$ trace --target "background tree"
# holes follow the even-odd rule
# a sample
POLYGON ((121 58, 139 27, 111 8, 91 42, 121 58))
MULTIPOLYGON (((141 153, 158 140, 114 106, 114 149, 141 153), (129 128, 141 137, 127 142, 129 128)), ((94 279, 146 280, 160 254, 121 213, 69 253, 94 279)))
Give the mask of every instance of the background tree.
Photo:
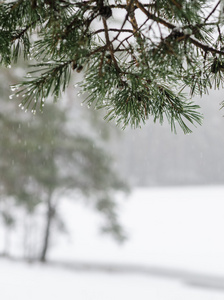
POLYGON ((171 129, 176 131, 176 120, 185 133, 191 132, 188 125, 195 122, 201 124, 201 114, 197 111, 199 107, 187 99, 182 91, 186 86, 190 91, 190 96, 207 93, 211 87, 220 87, 223 83, 223 13, 220 14, 220 1, 200 0, 193 1, 163 0, 142 1, 136 0, 118 1, 95 0, 83 1, 70 1, 21 0, 16 1, 2 1, 0 5, 0 37, 1 47, 0 51, 1 63, 8 66, 16 62, 21 53, 25 59, 31 59, 31 71, 24 82, 13 87, 21 98, 21 106, 26 109, 30 107, 34 114, 38 108, 43 109, 45 99, 51 95, 57 99, 66 88, 70 80, 71 71, 84 72, 84 80, 80 83, 81 91, 88 92, 86 101, 97 108, 105 107, 108 111, 106 117, 110 120, 115 118, 117 123, 121 123, 125 126, 129 123, 134 126, 138 126, 150 117, 162 123, 165 116, 171 124, 171 129))
MULTIPOLYGON (((0 140, 0 154, 1 158, 0 165, 0 188, 2 201, 9 202, 14 199, 15 205, 25 207, 27 213, 35 215, 37 209, 40 204, 45 207, 46 212, 45 219, 45 224, 40 252, 40 260, 45 262, 49 246, 52 224, 54 221, 61 221, 60 213, 58 210, 58 204, 62 196, 66 196, 72 199, 81 198, 88 200, 89 205, 104 216, 104 224, 101 231, 110 233, 118 240, 122 241, 125 237, 124 232, 118 220, 115 196, 116 191, 127 191, 127 185, 122 182, 118 175, 115 174, 111 166, 111 160, 100 144, 95 141, 90 137, 83 134, 68 129, 69 122, 66 111, 56 106, 48 104, 43 114, 35 116, 24 114, 19 111, 17 115, 12 116, 6 112, 1 114, 0 119, 0 127, 1 131, 0 140)), ((13 211, 2 210, 2 216, 7 225, 12 225, 13 217, 13 211)))

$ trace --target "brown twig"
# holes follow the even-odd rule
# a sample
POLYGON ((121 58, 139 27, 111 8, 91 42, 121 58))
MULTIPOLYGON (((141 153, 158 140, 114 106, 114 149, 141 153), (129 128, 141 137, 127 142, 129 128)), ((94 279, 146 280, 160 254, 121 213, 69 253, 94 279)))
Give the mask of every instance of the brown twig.
MULTIPOLYGON (((121 31, 125 25, 126 21, 127 22, 131 7, 131 5, 134 0, 131 0, 128 6, 127 4, 126 7, 127 13, 120 29, 121 31)), ((113 41, 118 39, 119 36, 121 32, 120 30, 116 36, 113 41)))
MULTIPOLYGON (((130 33, 134 32, 130 29, 120 29, 112 28, 108 28, 108 32, 112 31, 113 32, 120 32, 121 31, 122 32, 126 32, 130 33)), ((97 34, 103 32, 105 32, 105 29, 100 29, 96 31, 91 34, 97 34)))
POLYGON ((105 50, 104 52, 103 50, 102 55, 99 68, 99 75, 101 78, 102 74, 102 68, 105 55, 105 50))
POLYGON ((204 22, 205 24, 207 21, 210 17, 215 11, 219 5, 221 1, 219 0, 215 7, 213 9, 210 13, 206 18, 204 22))
POLYGON ((135 37, 139 38, 140 36, 139 32, 138 31, 138 26, 135 16, 135 11, 134 13, 135 8, 134 5, 134 1, 132 0, 126 0, 127 2, 127 6, 129 7, 129 11, 130 21, 133 29, 133 33, 135 37))
POLYGON ((13 41, 18 40, 16 39, 20 39, 21 36, 25 34, 23 33, 25 33, 37 22, 35 21, 25 27, 20 33, 13 37, 13 41))
POLYGON ((193 38, 189 37, 190 42, 193 44, 197 47, 205 51, 205 52, 209 52, 219 54, 224 55, 224 51, 221 51, 211 47, 207 45, 203 44, 197 40, 196 40, 193 38))
POLYGON ((105 32, 106 45, 109 50, 113 61, 116 69, 118 70, 116 71, 120 71, 120 69, 118 65, 117 61, 114 55, 114 52, 113 45, 110 40, 109 37, 108 28, 106 18, 102 17, 104 18, 102 18, 105 32))
POLYGON ((147 10, 146 9, 138 0, 135 0, 135 3, 136 5, 148 18, 157 22, 164 25, 166 27, 170 29, 174 29, 176 26, 166 21, 159 17, 158 17, 151 13, 147 10))
MULTIPOLYGON (((75 6, 80 7, 85 7, 89 10, 92 10, 97 8, 97 6, 95 5, 88 5, 89 1, 84 1, 82 2, 74 3, 75 6)), ((111 4, 110 7, 112 9, 127 9, 127 5, 125 4, 111 4)), ((153 4, 141 4, 145 7, 148 8, 153 8, 156 6, 153 4)))

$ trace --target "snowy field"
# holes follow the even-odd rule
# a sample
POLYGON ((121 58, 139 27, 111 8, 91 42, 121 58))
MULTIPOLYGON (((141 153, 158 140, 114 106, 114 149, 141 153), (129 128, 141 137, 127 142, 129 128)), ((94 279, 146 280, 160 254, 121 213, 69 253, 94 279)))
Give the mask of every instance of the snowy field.
POLYGON ((109 237, 99 235, 97 229, 100 220, 98 216, 79 203, 73 203, 66 201, 61 203, 61 212, 66 220, 68 230, 70 234, 64 237, 55 234, 53 238, 53 244, 49 254, 50 264, 45 266, 38 264, 27 264, 20 262, 14 262, 3 259, 0 260, 0 300, 40 300, 78 299, 83 300, 137 299, 170 300, 219 300, 224 299, 224 187, 194 187, 186 188, 136 189, 127 199, 121 199, 120 217, 130 238, 124 245, 118 245, 109 237))
POLYGON ((48 266, 31 265, 31 266, 18 263, 12 263, 5 261, 1 261, 0 285, 1 289, 0 294, 2 300, 57 300, 70 300, 74 299, 85 300, 107 300, 122 299, 134 300, 139 299, 144 300, 148 299, 159 300, 200 300, 224 300, 224 293, 221 291, 189 287, 178 281, 159 279, 155 277, 136 274, 126 274, 102 272, 81 272, 56 268, 48 266))

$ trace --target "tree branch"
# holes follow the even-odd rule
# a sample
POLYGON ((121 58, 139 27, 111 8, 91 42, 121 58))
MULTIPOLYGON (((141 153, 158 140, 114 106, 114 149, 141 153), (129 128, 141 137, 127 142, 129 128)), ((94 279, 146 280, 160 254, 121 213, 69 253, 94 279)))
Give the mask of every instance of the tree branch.
POLYGON ((176 26, 166 21, 161 18, 156 16, 148 11, 146 9, 138 0, 135 0, 136 5, 148 18, 157 22, 161 24, 170 29, 174 29, 176 26))
POLYGON ((219 5, 221 1, 219 0, 215 7, 213 9, 210 13, 206 18, 204 22, 205 24, 207 21, 210 17, 215 11, 219 5))
POLYGON ((112 59, 114 61, 115 69, 116 67, 117 71, 120 71, 120 69, 117 63, 117 61, 114 55, 113 45, 112 44, 109 38, 108 28, 107 23, 105 18, 104 17, 102 18, 105 32, 106 44, 110 52, 112 59))
MULTIPOLYGON (((108 28, 108 32, 112 31, 113 32, 125 32, 132 33, 134 32, 130 29, 122 29, 112 28, 108 28)), ((97 33, 105 32, 105 29, 100 29, 92 33, 95 34, 99 34, 97 33)))
POLYGON ((196 40, 193 38, 189 37, 189 39, 193 45, 194 44, 196 47, 200 48, 206 52, 216 53, 217 54, 224 55, 224 51, 221 51, 211 47, 207 45, 203 44, 197 40, 196 40))

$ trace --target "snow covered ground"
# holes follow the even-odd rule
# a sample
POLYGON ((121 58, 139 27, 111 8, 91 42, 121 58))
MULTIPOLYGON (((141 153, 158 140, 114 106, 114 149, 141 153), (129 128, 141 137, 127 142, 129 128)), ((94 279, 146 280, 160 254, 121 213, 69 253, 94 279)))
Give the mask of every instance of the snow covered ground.
POLYGON ((198 289, 191 288, 178 281, 159 279, 155 277, 136 274, 127 274, 99 272, 81 272, 57 268, 49 266, 31 265, 27 265, 20 263, 11 263, 7 261, 1 261, 0 268, 0 294, 2 300, 65 300, 71 300, 75 299, 84 300, 107 300, 122 299, 134 300, 139 299, 144 300, 148 299, 159 300, 190 300, 223 300, 224 292, 214 290, 198 289))
POLYGON ((51 253, 51 257, 57 259, 57 258, 98 262, 109 262, 139 264, 171 267, 194 271, 204 272, 224 275, 224 187, 194 187, 192 188, 183 188, 139 189, 135 190, 127 199, 121 200, 121 207, 120 214, 122 222, 128 233, 129 237, 128 241, 123 245, 118 245, 109 237, 99 235, 97 231, 97 225, 100 221, 98 216, 80 204, 64 203, 61 209, 62 213, 67 221, 69 231, 72 233, 70 237, 70 247, 65 238, 53 247, 51 253))
POLYGON ((0 299, 7 300, 65 299, 96 300, 124 299, 183 300, 187 299, 196 300, 224 300, 224 187, 192 187, 186 188, 137 189, 126 199, 122 199, 120 214, 122 222, 129 235, 129 240, 123 245, 117 245, 111 238, 98 235, 97 226, 100 222, 100 218, 95 214, 79 203, 65 201, 61 203, 61 213, 66 221, 70 235, 65 237, 55 235, 49 257, 52 263, 46 266, 38 264, 25 264, 21 262, 14 262, 0 259, 0 299))

